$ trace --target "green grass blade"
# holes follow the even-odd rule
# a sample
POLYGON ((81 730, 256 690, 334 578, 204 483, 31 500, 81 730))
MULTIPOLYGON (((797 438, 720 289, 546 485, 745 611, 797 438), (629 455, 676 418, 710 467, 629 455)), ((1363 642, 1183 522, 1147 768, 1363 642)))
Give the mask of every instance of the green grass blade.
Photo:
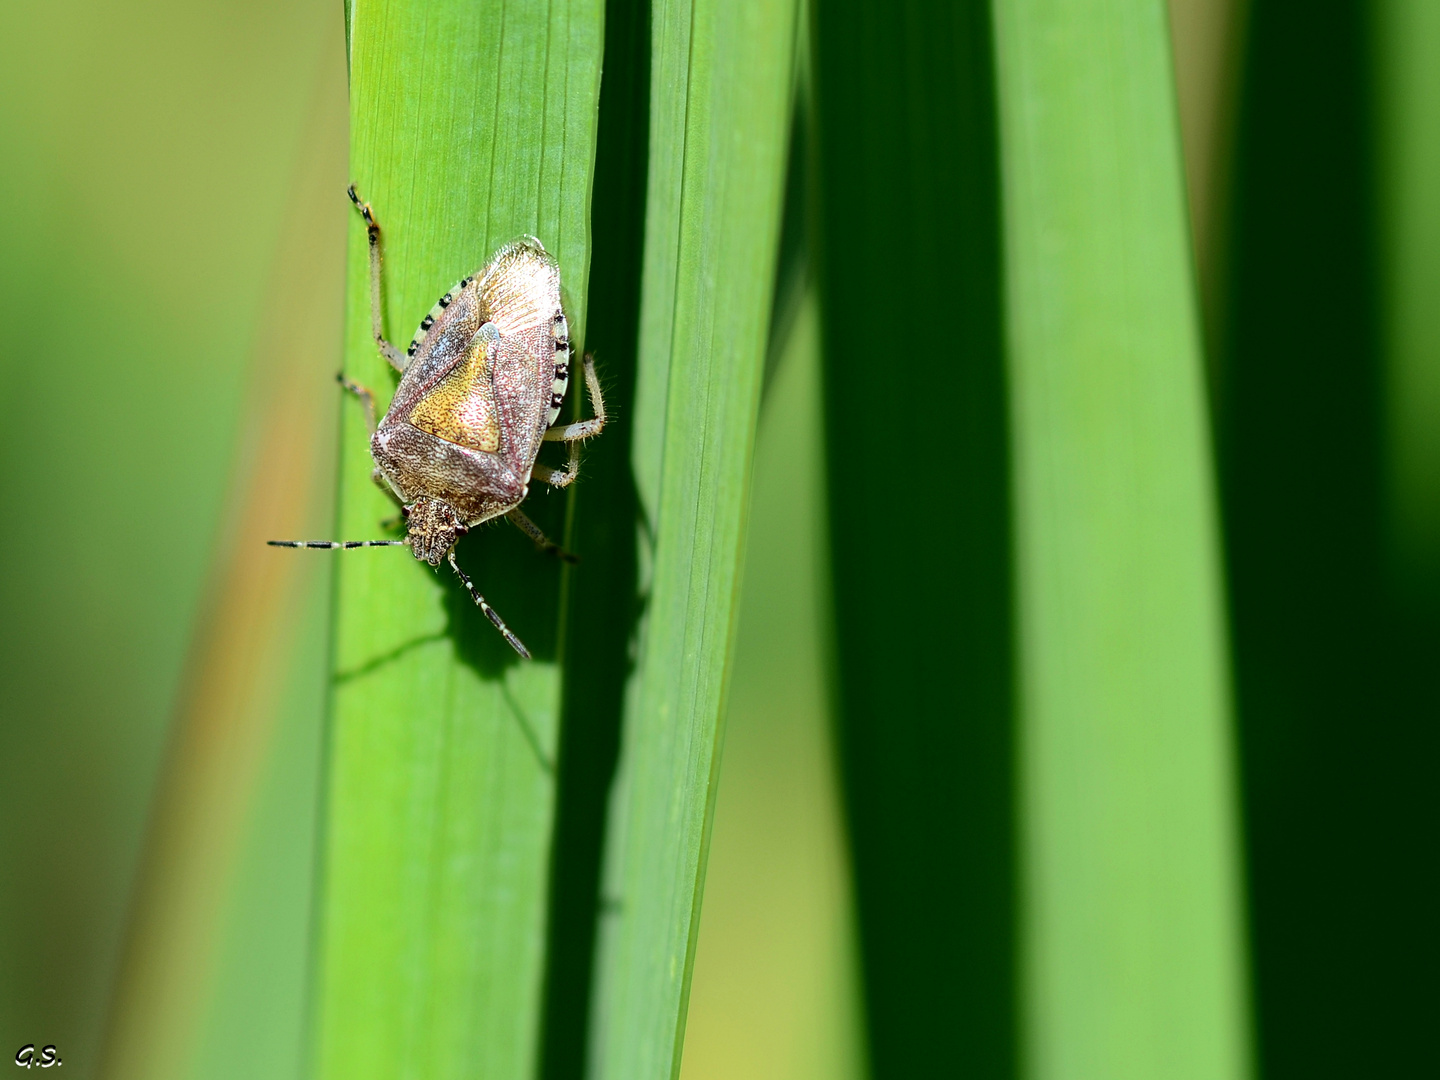
POLYGON ((1014 1062, 1013 718, 1007 425, 1001 326, 997 155, 988 3, 936 1, 885 7, 859 0, 824 0, 816 5, 814 50, 820 205, 819 274, 823 306, 830 524, 837 639, 840 743, 856 881, 870 1049, 876 1076, 928 1076, 942 1060, 962 1059, 970 1077, 1009 1078, 1014 1062))
MULTIPOLYGON (((447 572, 437 573, 401 551, 343 552, 338 578, 335 673, 312 1053, 319 1077, 530 1077, 537 1051, 559 687, 560 570, 516 531, 506 526, 474 533, 460 545, 461 563, 537 658, 520 663, 447 572)), ((385 230, 387 330, 403 343, 438 296, 517 234, 536 234, 560 260, 573 336, 583 341, 602 16, 600 0, 529 4, 359 0, 350 12, 352 175, 385 230)), ((361 410, 347 402, 342 433, 340 537, 373 538, 395 507, 374 487, 361 410)), ((346 372, 387 397, 395 382, 369 339, 364 231, 351 220, 346 372)), ((552 535, 564 534, 565 497, 540 494, 525 509, 552 535)))
POLYGON ((638 664, 629 689, 621 771, 612 805, 591 1062, 592 1074, 612 1080, 672 1077, 677 1072, 702 881, 759 387, 768 327, 791 100, 794 5, 753 0, 666 1, 654 6, 649 172, 637 387, 630 444, 643 521, 641 583, 649 593, 638 664))
POLYGON ((1440 277, 1440 64, 1440 7, 1425 0, 1385 0, 1374 6, 1374 71, 1377 112, 1380 247, 1384 290, 1381 314, 1385 344, 1384 409, 1388 524, 1394 556, 1405 585, 1423 588, 1431 605, 1440 597, 1440 362, 1440 320, 1433 300, 1440 277))
POLYGON ((1231 1078, 1248 1074, 1242 934, 1216 516, 1165 12, 1158 0, 1096 5, 1065 0, 1001 0, 995 5, 1015 479, 1022 839, 1022 992, 1026 1070, 1034 1077, 1231 1078))
POLYGON ((542 1075, 548 1080, 578 1080, 584 1073, 591 998, 607 802, 618 758, 626 685, 632 669, 632 638, 640 612, 636 532, 638 501, 630 465, 628 430, 633 414, 644 235, 650 84, 650 0, 607 0, 602 84, 592 213, 593 247, 588 338, 596 355, 607 404, 618 423, 606 437, 589 442, 574 497, 577 508, 571 546, 583 560, 571 570, 568 604, 559 776, 552 868, 542 1075))
POLYGON ((681 1079, 732 1077, 748 1080, 864 1080, 866 1069, 850 879, 834 754, 828 655, 833 631, 828 601, 818 308, 813 289, 804 288, 786 329, 771 338, 782 354, 772 358, 757 430, 752 498, 721 770, 686 1027, 681 1079))

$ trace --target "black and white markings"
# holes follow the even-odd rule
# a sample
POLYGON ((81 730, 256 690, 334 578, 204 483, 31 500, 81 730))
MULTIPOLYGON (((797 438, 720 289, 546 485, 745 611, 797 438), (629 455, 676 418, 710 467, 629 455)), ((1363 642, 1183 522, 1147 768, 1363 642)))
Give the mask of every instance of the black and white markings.
POLYGON ((370 547, 391 547, 396 546, 409 547, 411 543, 407 540, 330 541, 280 541, 272 540, 267 542, 268 546, 330 550, 345 550, 370 547))
POLYGON ((419 329, 406 350, 407 355, 412 357, 428 337, 430 331, 445 309, 453 302, 455 297, 475 280, 476 276, 472 275, 462 279, 439 299, 420 323, 419 329))
POLYGON ((555 360, 550 405, 546 417, 546 428, 554 425, 560 413, 568 386, 571 351, 569 340, 568 322, 564 314, 555 317, 553 328, 553 334, 555 342, 555 360))
POLYGON ((447 554, 447 560, 454 571, 460 578, 473 601, 492 624, 502 635, 520 657, 527 660, 532 658, 530 652, 489 604, 475 586, 470 578, 459 567, 452 547, 447 554))

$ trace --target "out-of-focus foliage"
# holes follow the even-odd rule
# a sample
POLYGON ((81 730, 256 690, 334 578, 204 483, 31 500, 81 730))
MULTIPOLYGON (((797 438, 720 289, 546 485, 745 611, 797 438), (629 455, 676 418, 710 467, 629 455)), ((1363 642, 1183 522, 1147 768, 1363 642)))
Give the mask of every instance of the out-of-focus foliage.
POLYGON ((1434 1059, 1426 1031, 1438 993, 1422 976, 1440 957, 1440 888, 1427 856, 1438 839, 1433 775, 1440 710, 1440 605, 1431 575, 1440 553, 1430 519, 1440 474, 1433 448, 1440 417, 1434 374, 1440 364, 1440 279, 1434 252, 1440 189, 1424 179, 1435 175, 1436 60, 1440 34, 1432 4, 1403 0, 1370 6, 1354 0, 1307 4, 1254 0, 1239 109, 1227 286, 1222 307, 1217 412, 1249 865, 1259 1068, 1277 1079, 1422 1074, 1434 1059))
POLYGON ((328 531, 333 492, 336 413, 330 370, 339 361, 345 207, 334 195, 345 175, 343 55, 337 33, 324 51, 249 366, 235 473, 222 544, 195 637, 147 832, 146 847, 130 904, 125 946, 112 993, 101 1071, 110 1078, 292 1076, 299 1065, 321 726, 326 687, 330 570, 327 561, 277 560, 263 542, 304 522, 317 533, 328 531))
MULTIPOLYGON (((11 523, 0 531, 0 749, 7 777, 0 792, 0 1027, 7 1056, 26 1043, 58 1045, 67 1076, 94 1077, 169 722, 195 695, 186 660, 201 665, 217 625, 215 599, 239 546, 257 541, 240 500, 253 495, 261 407, 272 391, 256 383, 286 357, 323 380, 336 362, 334 317, 335 304, 314 313, 325 325, 300 331, 307 350, 260 357, 289 332, 285 274, 302 274, 305 290, 338 290, 340 209, 321 220, 301 220, 305 185, 336 140, 333 124, 319 135, 321 82, 342 76, 338 19, 330 3, 154 3, 118 5, 63 0, 0 6, 0 200, 5 222, 0 274, 0 474, 11 523), (282 246, 285 229, 315 239, 315 246, 282 246)), ((310 809, 307 741, 318 732, 313 679, 310 708, 298 715, 253 701, 226 705, 276 732, 237 774, 236 832, 210 840, 256 852, 251 806, 278 808, 286 832, 266 838, 258 867, 214 882, 224 914, 234 914, 237 896, 297 899, 299 922, 263 922, 239 951, 257 962, 272 945, 281 952, 264 976, 277 1004, 297 1001, 303 964, 287 926, 303 934, 309 858, 303 824, 310 809)), ((306 488, 333 453, 333 401, 325 395, 319 416, 292 413, 294 455, 271 460, 268 482, 294 498, 294 529, 326 529, 330 484, 306 488)), ((249 1025, 279 1023, 276 1045, 298 1036, 299 1024, 232 983, 231 1006, 250 1000, 249 1025)), ((324 568, 313 564, 280 586, 324 595, 324 568)), ((264 659, 231 652, 232 676, 264 659)), ((285 623, 263 632, 276 645, 296 628, 285 623)), ((155 1047, 157 1068, 175 1048, 155 1047)), ((274 1061, 261 1047, 256 1071, 274 1061)))
POLYGON ((1164 9, 1148 0, 1093 9, 1063 0, 1014 0, 995 7, 1006 273, 1007 369, 1012 435, 1017 658, 1022 1068, 1034 1076, 1235 1078, 1250 1072, 1239 841, 1217 515, 1200 330, 1164 9))
POLYGON ((1104 6, 1020 0, 989 5, 910 4, 897 11, 834 2, 817 6, 817 73, 829 466, 843 738, 874 1064, 879 1075, 920 1075, 960 1039, 977 1074, 1149 1076, 1183 1064, 1182 1076, 1229 1077, 1245 1073, 1244 977, 1219 571, 1202 364, 1164 12, 1151 2, 1104 6), (892 455, 864 437, 861 416, 879 432, 905 433, 892 455), (856 332, 857 311, 877 313, 873 333, 856 332), (847 60, 863 51, 879 61, 856 70, 847 60), (921 481, 913 498, 900 477, 921 481))
POLYGON ((1424 1073, 1435 998, 1433 719, 1440 711, 1440 377, 1440 18, 1430 0, 809 1, 790 98, 790 4, 608 0, 442 4, 359 0, 352 164, 343 162, 344 29, 335 6, 61 2, 0 8, 0 192, 8 224, 0 275, 0 471, 11 512, 0 579, 0 1035, 61 1049, 67 1074, 153 1077, 301 1076, 315 1055, 339 1076, 375 1069, 554 1080, 836 1076, 1137 1077, 1315 1078, 1424 1073), (520 668, 458 590, 400 552, 293 553, 258 548, 265 535, 332 536, 333 447, 342 447, 345 536, 379 535, 357 408, 337 397, 343 229, 349 228, 349 368, 387 394, 392 382, 367 341, 362 234, 341 195, 347 176, 359 180, 387 228, 389 332, 403 341, 441 290, 515 232, 536 231, 562 256, 573 326, 597 352, 615 425, 588 449, 581 484, 535 509, 584 559, 563 577, 511 529, 469 538, 461 559, 542 660, 520 668), (315 853, 335 559, 343 560, 327 863, 315 853), (744 564, 749 452, 769 335, 744 564), (313 996, 305 986, 313 928, 326 943, 313 996), (719 753, 732 648, 728 753, 719 753))

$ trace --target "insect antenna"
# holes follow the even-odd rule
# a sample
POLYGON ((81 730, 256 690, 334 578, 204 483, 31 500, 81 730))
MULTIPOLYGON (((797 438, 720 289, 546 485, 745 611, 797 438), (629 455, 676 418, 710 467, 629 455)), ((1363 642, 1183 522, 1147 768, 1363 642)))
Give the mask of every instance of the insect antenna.
POLYGON ((474 601, 490 621, 500 632, 511 646, 523 659, 530 660, 531 656, 524 644, 512 633, 501 618, 478 591, 471 580, 459 567, 452 550, 448 555, 448 560, 452 568, 460 578, 474 601))
POLYGON ((269 540, 266 545, 279 547, 335 550, 374 547, 409 546, 409 540, 328 541, 269 540))

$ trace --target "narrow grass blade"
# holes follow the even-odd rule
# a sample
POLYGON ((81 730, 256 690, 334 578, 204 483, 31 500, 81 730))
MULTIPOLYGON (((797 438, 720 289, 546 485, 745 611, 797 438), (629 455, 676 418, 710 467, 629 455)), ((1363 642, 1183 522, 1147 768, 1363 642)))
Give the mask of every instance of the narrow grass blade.
POLYGON ((563 704, 558 774, 559 791, 552 864, 542 1076, 547 1080, 579 1080, 584 1075, 593 975, 607 802, 617 764, 626 687, 633 661, 633 636, 642 605, 637 590, 638 556, 635 531, 639 504, 630 463, 629 433, 634 413, 646 191, 651 42, 649 0, 606 0, 604 57, 592 214, 593 246, 588 340, 597 357, 607 405, 617 421, 607 436, 586 444, 581 481, 574 486, 576 510, 570 544, 583 558, 571 571, 566 618, 563 704))
POLYGON ((1022 991, 1025 1071, 1036 1078, 1236 1078, 1248 1074, 1244 966, 1217 526, 1165 10, 1158 0, 1097 5, 1066 0, 999 0, 995 7, 1015 482, 1022 843, 1022 991))
MULTIPOLYGON (((344 551, 339 557, 335 667, 313 1042, 316 1075, 334 1080, 393 1076, 529 1078, 537 1059, 559 685, 560 568, 504 523, 461 541, 461 564, 537 658, 529 664, 517 659, 447 570, 434 571, 400 551, 344 551)), ((352 171, 384 230, 386 330, 404 343, 437 297, 517 234, 534 234, 559 258, 573 337, 583 341, 602 19, 600 0, 564 0, 550 4, 358 0, 350 11, 352 171)), ((340 539, 377 538, 395 507, 374 487, 361 409, 347 402, 342 431, 340 539)), ((395 380, 370 341, 364 231, 356 218, 351 232, 346 373, 387 398, 395 380)), ((564 496, 537 494, 525 508, 550 535, 564 535, 564 496)))
POLYGON ((1014 1064, 1013 719, 1007 418, 1001 338, 998 166, 988 3, 910 3, 891 8, 844 0, 816 4, 815 56, 820 205, 819 270, 823 303, 830 523, 837 637, 840 738, 857 892, 870 1046, 875 1076, 932 1075, 943 1061, 963 1060, 969 1077, 1009 1078, 1014 1064))
POLYGON ((791 99, 794 5, 756 0, 663 0, 654 7, 648 192, 638 376, 631 446, 641 513, 641 582, 650 604, 640 634, 638 665, 628 693, 621 770, 611 808, 591 1062, 592 1075, 610 1080, 660 1080, 678 1071, 688 982, 698 918, 757 402, 769 321, 791 99))
POLYGON ((771 340, 781 348, 763 398, 756 441, 753 490, 724 747, 686 1030, 681 1080, 733 1077, 748 1080, 861 1080, 866 1074, 851 885, 835 764, 829 675, 832 628, 827 569, 818 310, 813 289, 804 289, 786 329, 771 340))
POLYGON ((1382 317, 1385 351, 1384 394, 1387 512, 1392 549, 1403 585, 1423 591, 1432 606, 1440 597, 1440 361, 1440 315, 1433 300, 1440 285, 1440 63, 1440 6, 1424 0, 1385 0, 1372 6, 1375 22, 1373 75, 1376 82, 1382 317))

